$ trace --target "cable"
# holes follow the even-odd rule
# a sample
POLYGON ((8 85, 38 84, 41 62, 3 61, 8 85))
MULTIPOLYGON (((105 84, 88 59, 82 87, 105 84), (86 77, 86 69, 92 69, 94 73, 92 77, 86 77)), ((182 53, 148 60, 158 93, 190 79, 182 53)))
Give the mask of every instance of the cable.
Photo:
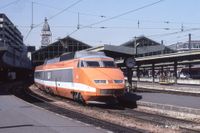
MULTIPOLYGON (((72 7, 76 5, 82 1, 84 0, 79 0, 77 1, 64 9, 60 11, 47 19, 50 20, 56 17, 64 12, 72 7)), ((33 27, 35 28, 39 26, 45 22, 42 22, 38 24, 33 27)))
MULTIPOLYGON (((78 12, 70 10, 67 11, 74 14, 78 14, 79 13, 81 15, 89 16, 98 17, 104 18, 107 16, 94 14, 82 12, 78 12)), ((33 2, 38 5, 47 7, 52 9, 59 10, 60 10, 60 9, 49 5, 38 2, 33 2)))
POLYGON ((30 34, 32 30, 32 27, 27 34, 25 38, 25 41, 27 39, 30 34))
POLYGON ((160 0, 155 2, 154 2, 143 6, 129 11, 125 12, 115 16, 111 17, 107 19, 104 19, 104 20, 93 23, 85 27, 88 27, 99 24, 104 22, 109 21, 113 19, 115 19, 122 16, 132 13, 145 8, 152 6, 161 2, 165 0, 160 0))
POLYGON ((181 33, 187 32, 191 31, 200 30, 200 28, 190 28, 192 29, 187 29, 183 31, 180 31, 168 33, 160 34, 150 35, 146 37, 157 37, 168 36, 181 33))
MULTIPOLYGON (((193 24, 195 25, 200 24, 199 22, 180 22, 165 20, 161 21, 149 20, 142 20, 140 19, 139 21, 142 23, 155 23, 170 24, 193 24)), ((78 14, 79 13, 80 15, 89 16, 97 17, 106 18, 110 18, 111 16, 100 15, 88 13, 77 11, 79 12, 75 11, 69 10, 67 11, 74 14, 78 14)), ((56 8, 56 7, 45 4, 38 2, 33 2, 38 5, 47 7, 52 9, 59 10, 59 8, 56 8)), ((122 20, 131 21, 131 23, 134 19, 134 21, 138 21, 139 20, 138 19, 122 18, 120 19, 122 20)))
MULTIPOLYGON (((120 14, 106 19, 99 21, 96 22, 88 25, 81 28, 79 29, 87 28, 92 26, 95 25, 108 21, 115 19, 128 14, 132 13, 145 8, 152 6, 161 2, 165 0, 160 0, 155 2, 154 2, 143 6, 129 11, 125 12, 120 14)), ((77 31, 79 30, 77 30, 72 32, 75 33, 77 31)))
MULTIPOLYGON (((47 19, 50 20, 54 18, 67 10, 76 5, 82 1, 84 0, 79 0, 77 1, 66 8, 60 11, 52 16, 47 19)), ((40 26, 40 25, 44 23, 43 21, 42 23, 40 23, 36 25, 32 26, 30 30, 26 36, 25 41, 27 39, 30 34, 30 33, 32 30, 33 29, 40 26)))
POLYGON ((80 29, 77 29, 71 32, 71 33, 66 36, 69 36, 71 35, 80 29))
POLYGON ((17 3, 17 2, 21 0, 16 0, 14 1, 9 3, 5 5, 0 7, 0 9, 3 9, 8 7, 13 4, 17 3))
POLYGON ((0 8, 1 9, 3 9, 9 7, 11 5, 16 3, 20 1, 21 0, 16 0, 14 1, 9 3, 1 7, 0 8))
POLYGON ((131 29, 140 30, 178 30, 181 28, 172 28, 164 27, 166 28, 161 27, 155 28, 157 27, 139 27, 141 28, 135 27, 133 27, 129 26, 131 27, 127 26, 113 26, 109 27, 105 26, 100 26, 102 27, 87 27, 90 28, 95 28, 99 29, 97 28, 102 29, 128 29, 133 30, 131 29))

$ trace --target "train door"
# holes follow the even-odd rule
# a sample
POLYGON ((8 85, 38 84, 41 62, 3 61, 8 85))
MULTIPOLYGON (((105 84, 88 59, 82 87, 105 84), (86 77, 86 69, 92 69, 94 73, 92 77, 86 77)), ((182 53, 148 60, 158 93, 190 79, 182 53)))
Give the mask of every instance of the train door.
POLYGON ((41 78, 42 85, 43 83, 42 89, 45 89, 45 85, 46 87, 45 82, 45 75, 44 74, 46 73, 42 72, 40 73, 41 75, 40 74, 41 78))
POLYGON ((59 95, 58 88, 57 79, 56 77, 54 82, 55 86, 55 92, 58 96, 59 95))

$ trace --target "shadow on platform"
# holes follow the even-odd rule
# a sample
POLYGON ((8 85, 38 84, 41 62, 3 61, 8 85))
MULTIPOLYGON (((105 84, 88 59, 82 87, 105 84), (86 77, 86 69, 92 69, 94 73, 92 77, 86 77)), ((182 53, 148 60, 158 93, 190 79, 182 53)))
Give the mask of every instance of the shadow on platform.
POLYGON ((5 81, 0 83, 0 95, 16 95, 22 93, 24 93, 25 88, 28 88, 32 83, 33 85, 33 81, 28 79, 27 80, 21 81, 16 80, 12 81, 5 81))
POLYGON ((27 79, 28 80, 18 81, 10 81, 2 82, 0 85, 0 96, 3 95, 15 95, 15 96, 20 98, 31 103, 42 103, 43 101, 37 99, 29 95, 29 90, 28 88, 33 84, 33 80, 27 79))
POLYGON ((125 93, 124 96, 120 97, 119 99, 120 105, 121 105, 125 108, 132 108, 130 109, 134 108, 137 108, 137 101, 143 98, 141 97, 143 96, 135 94, 131 92, 132 93, 128 92, 130 93, 125 93))

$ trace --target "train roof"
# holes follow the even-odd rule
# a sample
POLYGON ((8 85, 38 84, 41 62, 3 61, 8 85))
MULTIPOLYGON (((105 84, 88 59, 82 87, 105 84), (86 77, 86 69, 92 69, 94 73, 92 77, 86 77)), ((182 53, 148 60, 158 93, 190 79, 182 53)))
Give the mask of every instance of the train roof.
POLYGON ((106 56, 104 52, 100 52, 84 51, 79 51, 75 52, 65 53, 63 54, 59 57, 47 60, 45 60, 44 64, 50 64, 63 61, 74 59, 79 58, 111 58, 107 56, 106 56))

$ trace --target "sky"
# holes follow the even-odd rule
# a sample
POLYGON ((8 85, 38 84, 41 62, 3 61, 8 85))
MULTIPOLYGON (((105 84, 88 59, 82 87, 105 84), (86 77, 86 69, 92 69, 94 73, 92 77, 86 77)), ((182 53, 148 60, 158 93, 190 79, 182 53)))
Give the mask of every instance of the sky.
POLYGON ((188 41, 188 35, 190 32, 192 36, 192 40, 200 40, 200 15, 199 11, 200 4, 200 0, 0 0, 0 13, 6 14, 9 18, 18 28, 24 37, 24 44, 35 46, 39 48, 41 44, 41 31, 45 17, 47 17, 52 33, 52 42, 56 41, 60 38, 63 38, 69 35, 74 38, 95 47, 104 44, 119 45, 140 36, 145 36, 160 43, 162 39, 164 43, 167 46, 175 43, 188 41), (78 30, 77 28, 78 23, 80 28, 78 30), (79 15, 79 23, 78 20, 78 13, 79 15), (31 24, 34 27, 31 29, 31 24), (33 6, 33 13, 32 10, 32 4, 33 6), (33 21, 32 18, 32 13, 33 15, 33 21))

